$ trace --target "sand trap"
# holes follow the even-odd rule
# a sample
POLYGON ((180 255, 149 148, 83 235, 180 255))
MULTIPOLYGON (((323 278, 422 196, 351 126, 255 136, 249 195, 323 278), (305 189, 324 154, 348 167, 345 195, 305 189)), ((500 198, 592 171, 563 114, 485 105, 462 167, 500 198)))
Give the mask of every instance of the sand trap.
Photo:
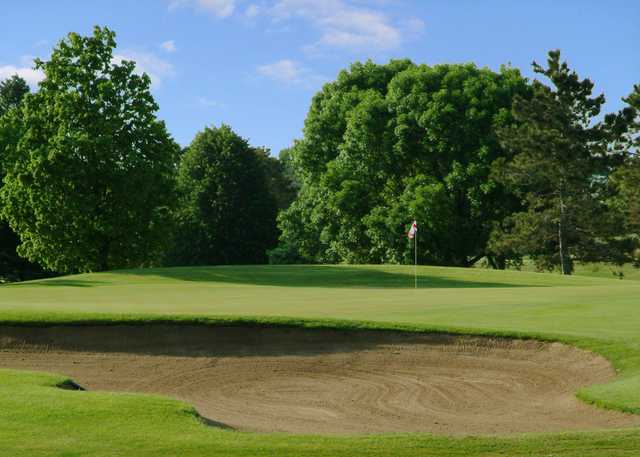
POLYGON ((495 434, 604 428, 640 425, 640 417, 593 408, 575 399, 574 392, 582 386, 610 381, 615 373, 605 359, 565 345, 513 340, 433 335, 418 335, 384 332, 346 332, 323 330, 173 326, 156 325, 152 326, 116 326, 36 328, 0 327, 0 367, 55 372, 68 375, 86 389, 164 394, 193 404, 203 417, 235 429, 260 432, 329 433, 431 432, 441 434, 495 434))

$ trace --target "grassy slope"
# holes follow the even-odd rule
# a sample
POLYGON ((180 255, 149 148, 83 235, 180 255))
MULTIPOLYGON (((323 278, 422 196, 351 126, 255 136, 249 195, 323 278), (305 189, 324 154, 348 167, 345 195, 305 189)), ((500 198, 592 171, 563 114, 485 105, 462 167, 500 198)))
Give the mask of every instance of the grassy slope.
MULTIPOLYGON (((369 326, 461 331, 495 334, 525 335, 566 341, 600 352, 614 362, 621 375, 614 383, 585 389, 579 395, 602 405, 640 413, 640 282, 574 276, 569 278, 543 274, 420 267, 420 290, 413 290, 412 267, 295 267, 237 267, 194 269, 151 270, 75 276, 0 287, 0 321, 18 323, 174 320, 234 320, 240 316, 265 322, 293 322, 286 316, 305 320, 308 325, 358 326, 365 319, 369 326)), ((423 435, 342 438, 306 437, 236 433, 202 427, 188 406, 166 399, 137 395, 66 391, 52 387, 63 379, 52 375, 30 375, 0 370, 0 455, 17 455, 20 448, 24 455, 239 455, 476 455, 573 455, 577 456, 632 455, 640 448, 640 430, 578 434, 531 435, 522 437, 453 439, 423 435)))
MULTIPOLYGON (((636 281, 640 280, 640 268, 635 267, 631 264, 625 264, 621 266, 601 263, 576 263, 574 266, 574 275, 614 279, 620 279, 621 275, 623 279, 636 281)), ((532 272, 536 271, 535 265, 530 261, 525 260, 524 264, 521 268, 522 271, 532 272)))

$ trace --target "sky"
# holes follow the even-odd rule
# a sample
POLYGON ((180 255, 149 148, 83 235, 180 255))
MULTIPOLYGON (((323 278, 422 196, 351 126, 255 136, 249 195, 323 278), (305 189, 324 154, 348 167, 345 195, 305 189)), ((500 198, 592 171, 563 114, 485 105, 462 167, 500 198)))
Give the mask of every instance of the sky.
POLYGON ((534 1, 498 0, 194 0, 13 0, 2 5, 0 20, 0 80, 18 72, 35 88, 42 75, 33 70, 33 57, 47 59, 53 46, 69 32, 90 34, 94 25, 107 26, 117 33, 116 59, 136 60, 138 70, 147 72, 152 80, 152 92, 160 106, 159 115, 176 141, 186 147, 197 132, 208 126, 226 123, 255 146, 267 146, 274 155, 302 136, 302 126, 313 95, 352 63, 369 59, 382 64, 394 58, 409 58, 417 63, 433 64, 470 62, 496 70, 504 63, 520 68, 526 76, 533 77, 531 61, 544 62, 549 49, 559 49, 572 68, 596 83, 596 93, 605 92, 608 112, 624 106, 621 98, 630 93, 633 85, 640 83, 640 0, 538 0, 534 1))

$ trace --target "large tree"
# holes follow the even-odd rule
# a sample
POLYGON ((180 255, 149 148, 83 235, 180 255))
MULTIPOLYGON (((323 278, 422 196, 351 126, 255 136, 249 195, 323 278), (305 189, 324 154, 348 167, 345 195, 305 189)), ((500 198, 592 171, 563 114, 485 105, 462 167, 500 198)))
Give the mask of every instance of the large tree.
POLYGON ((19 110, 6 114, 2 123, 18 133, 7 147, 3 157, 6 175, 1 193, 2 213, 21 239, 18 253, 50 269, 61 272, 91 271, 148 264, 158 259, 168 238, 170 210, 173 200, 173 176, 178 148, 155 116, 158 107, 150 92, 150 78, 146 75, 136 75, 134 61, 114 62, 115 34, 107 28, 96 27, 91 36, 69 35, 57 45, 48 61, 36 60, 36 65, 45 75, 37 93, 26 95, 19 110))
POLYGON ((237 135, 226 124, 218 128, 206 128, 196 136, 181 158, 178 174, 179 208, 177 212, 178 226, 175 249, 170 258, 171 264, 186 265, 236 264, 264 263, 266 259, 266 250, 274 246, 277 237, 276 222, 277 204, 275 196, 270 192, 269 176, 264 150, 251 147, 246 140, 237 135))
POLYGON ((419 229, 419 262, 447 265, 469 266, 484 256, 496 257, 487 248, 487 241, 494 225, 519 204, 500 184, 489 179, 492 162, 505 154, 495 133, 497 127, 511 123, 510 107, 515 93, 526 97, 529 90, 526 81, 515 68, 502 68, 499 73, 469 65, 416 65, 407 60, 396 60, 384 65, 357 63, 339 74, 337 80, 328 84, 314 97, 305 122, 303 138, 295 143, 291 151, 292 161, 301 187, 297 199, 280 217, 283 245, 294 246, 310 261, 365 263, 413 261, 412 248, 404 235, 411 221, 417 218, 419 229))
MULTIPOLYGON (((19 238, 6 221, 0 221, 0 280, 20 280, 33 277, 41 276, 43 273, 40 267, 26 260, 18 255, 17 250, 19 243, 19 238)), ((24 96, 30 92, 29 87, 25 80, 17 75, 0 82, 0 119, 10 110, 17 110, 24 96)), ((1 128, 3 124, 0 120, 0 156, 4 155, 5 148, 15 140, 15 132, 10 131, 6 128, 1 128)), ((0 183, 4 176, 4 172, 0 167, 0 183)))
POLYGON ((539 81, 533 82, 533 96, 528 98, 516 97, 513 106, 513 114, 517 122, 499 130, 501 144, 515 155, 512 160, 499 162, 496 167, 496 177, 521 198, 525 209, 512 215, 494 235, 493 245, 496 250, 514 251, 531 256, 541 268, 559 266, 563 274, 570 274, 574 260, 623 262, 630 241, 620 230, 619 214, 607 208, 609 172, 621 161, 621 152, 614 147, 627 129, 629 111, 599 118, 605 100, 604 95, 592 96, 594 84, 588 79, 582 79, 561 60, 559 51, 553 51, 549 54, 546 68, 534 62, 533 70, 551 81, 552 88, 539 81))
POLYGON ((636 242, 636 249, 633 256, 636 265, 640 266, 640 250, 638 246, 640 242, 640 85, 635 85, 632 93, 624 100, 628 103, 630 110, 630 128, 624 138, 624 162, 616 169, 611 178, 611 183, 615 193, 611 201, 612 207, 622 213, 624 221, 622 225, 625 234, 629 234, 636 242))

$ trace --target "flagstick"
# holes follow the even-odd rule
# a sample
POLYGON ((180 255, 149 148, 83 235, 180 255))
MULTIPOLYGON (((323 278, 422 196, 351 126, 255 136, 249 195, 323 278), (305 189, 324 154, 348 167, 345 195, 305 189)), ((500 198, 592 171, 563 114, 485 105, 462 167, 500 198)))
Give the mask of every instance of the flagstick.
POLYGON ((414 247, 415 251, 414 256, 414 288, 417 289, 417 236, 417 230, 414 236, 414 247))

